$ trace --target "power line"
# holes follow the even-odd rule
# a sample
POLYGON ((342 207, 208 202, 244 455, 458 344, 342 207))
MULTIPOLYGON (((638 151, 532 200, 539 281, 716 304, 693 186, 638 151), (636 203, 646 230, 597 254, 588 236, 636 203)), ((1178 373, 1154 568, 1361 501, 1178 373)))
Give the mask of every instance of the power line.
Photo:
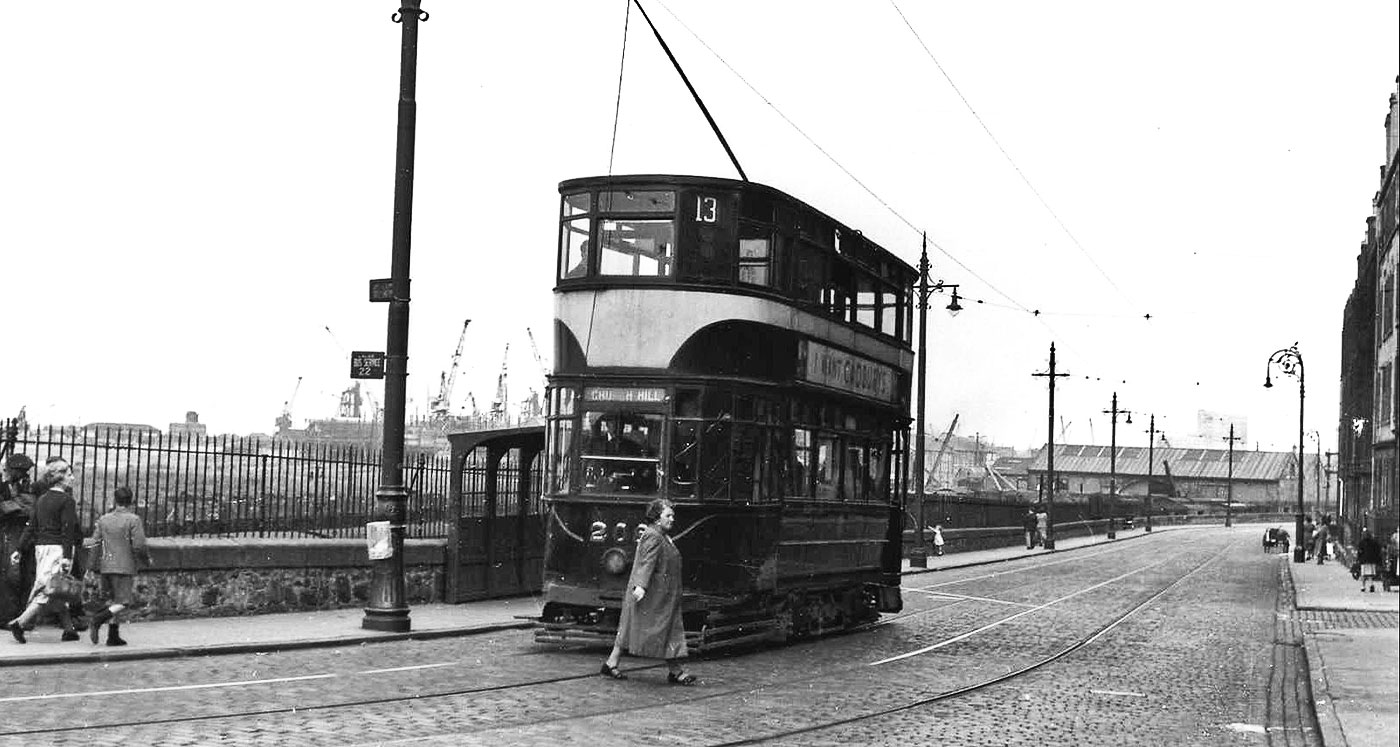
POLYGON ((992 132, 986 123, 973 107, 929 48, 912 24, 893 0, 889 0, 891 5, 903 21, 948 84, 1016 173, 1065 234, 1100 274, 1119 294, 1129 306, 1133 305, 1130 299, 1097 262, 1040 193, 992 132))

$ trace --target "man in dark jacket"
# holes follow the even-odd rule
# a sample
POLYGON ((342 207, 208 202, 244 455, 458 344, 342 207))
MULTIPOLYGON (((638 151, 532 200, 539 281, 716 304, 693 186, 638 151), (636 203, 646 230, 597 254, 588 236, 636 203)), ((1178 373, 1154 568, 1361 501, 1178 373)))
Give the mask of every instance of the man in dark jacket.
POLYGON ((28 523, 34 500, 29 471, 34 462, 25 454, 11 454, 5 459, 3 477, 0 481, 0 621, 8 620, 15 616, 26 606, 28 593, 32 582, 32 557, 22 553, 18 562, 11 563, 12 554, 20 548, 20 540, 28 523))

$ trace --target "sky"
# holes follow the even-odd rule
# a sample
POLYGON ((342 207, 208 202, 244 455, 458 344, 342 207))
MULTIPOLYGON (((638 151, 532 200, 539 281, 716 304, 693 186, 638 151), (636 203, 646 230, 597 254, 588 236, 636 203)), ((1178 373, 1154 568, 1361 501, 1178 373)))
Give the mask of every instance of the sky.
MULTIPOLYGON (((1045 371, 1052 342, 1057 352, 1056 442, 1108 444, 1111 395, 1134 419, 1116 430, 1119 445, 1147 445, 1149 416, 1176 443, 1192 435, 1200 409, 1248 422, 1248 448, 1290 450, 1298 439, 1297 382, 1274 371, 1275 388, 1261 387, 1270 353, 1297 343, 1305 361, 1307 451, 1336 449, 1341 319, 1384 158, 1384 119, 1400 68, 1394 0, 1326 4, 1258 1, 1180 3, 647 0, 643 3, 717 121, 749 178, 809 202, 915 265, 926 231, 934 279, 959 284, 965 311, 951 318, 935 296, 928 329, 930 431, 959 418, 958 434, 1024 449, 1043 445, 1049 428, 1045 371)), ((0 272, 11 351, 0 379, 0 413, 40 423, 136 422, 164 427, 194 410, 213 433, 270 433, 285 404, 297 424, 332 415, 349 380, 349 351, 385 349, 387 305, 368 302, 368 280, 390 275, 401 27, 390 20, 399 3, 362 0, 182 4, 176 13, 131 3, 73 0, 0 27, 0 93, 7 105, 0 155, 0 272)), ((637 10, 622 0, 520 3, 425 0, 419 39, 408 412, 424 414, 470 318, 452 404, 489 403, 504 365, 514 401, 540 388, 551 358, 558 182, 612 172, 738 176, 637 10)))

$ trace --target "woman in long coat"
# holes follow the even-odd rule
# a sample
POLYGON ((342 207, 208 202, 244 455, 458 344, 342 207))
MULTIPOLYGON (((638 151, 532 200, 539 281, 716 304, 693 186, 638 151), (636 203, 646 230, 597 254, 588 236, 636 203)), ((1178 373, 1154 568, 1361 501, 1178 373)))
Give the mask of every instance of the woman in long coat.
POLYGON ((665 659, 669 671, 668 683, 693 686, 698 678, 684 670, 680 662, 687 654, 682 617, 682 557, 669 536, 675 520, 674 507, 668 500, 657 499, 648 504, 645 516, 648 525, 639 538, 632 571, 624 599, 615 645, 600 671, 603 676, 615 679, 627 679, 617 668, 623 650, 636 656, 665 659))

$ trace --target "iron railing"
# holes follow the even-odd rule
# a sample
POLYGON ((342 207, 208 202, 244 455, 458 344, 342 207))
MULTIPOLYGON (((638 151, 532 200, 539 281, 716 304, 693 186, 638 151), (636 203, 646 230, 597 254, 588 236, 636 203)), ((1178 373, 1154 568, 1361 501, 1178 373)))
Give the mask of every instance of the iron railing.
MULTIPOLYGON (((36 463, 35 476, 50 455, 64 457, 74 466, 77 478, 74 488, 80 522, 86 528, 113 505, 112 493, 119 485, 131 488, 149 537, 362 537, 365 523, 373 519, 375 494, 380 476, 380 452, 363 447, 276 439, 162 433, 156 430, 60 427, 34 428, 14 428, 13 452, 29 455, 36 463)), ((409 496, 407 538, 446 538, 448 534, 450 457, 443 452, 406 455, 405 476, 409 496)))

